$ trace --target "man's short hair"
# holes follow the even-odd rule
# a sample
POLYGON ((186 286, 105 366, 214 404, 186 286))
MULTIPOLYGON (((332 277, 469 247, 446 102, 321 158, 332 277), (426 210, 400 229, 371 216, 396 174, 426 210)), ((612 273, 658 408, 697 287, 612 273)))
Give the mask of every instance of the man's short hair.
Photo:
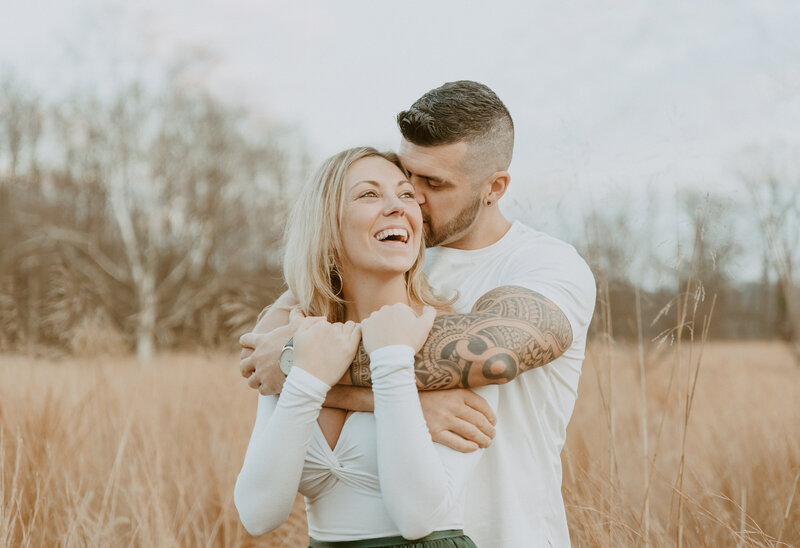
POLYGON ((512 158, 514 135, 513 121, 507 108, 494 92, 484 84, 467 80, 446 83, 424 94, 407 110, 400 112, 397 116, 397 123, 404 138, 409 142, 419 146, 435 146, 463 142, 470 145, 469 157, 465 159, 465 169, 473 173, 480 173, 507 170, 512 158))

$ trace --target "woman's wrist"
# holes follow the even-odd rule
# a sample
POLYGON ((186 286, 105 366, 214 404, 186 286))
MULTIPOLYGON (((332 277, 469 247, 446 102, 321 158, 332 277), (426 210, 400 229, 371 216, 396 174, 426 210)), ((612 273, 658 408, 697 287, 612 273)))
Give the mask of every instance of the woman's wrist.
POLYGON ((413 347, 405 344, 393 344, 389 345, 383 346, 374 350, 369 354, 371 367, 376 363, 379 365, 387 360, 395 360, 402 359, 413 363, 413 358, 415 354, 413 347))
POLYGON ((373 389, 400 384, 411 384, 415 386, 414 373, 414 359, 415 351, 411 346, 403 345, 389 345, 377 349, 370 353, 370 366, 373 389))
POLYGON ((299 365, 295 364, 289 372, 286 379, 282 393, 286 392, 287 385, 290 391, 293 395, 302 395, 314 400, 324 401, 328 391, 332 387, 323 379, 299 365))

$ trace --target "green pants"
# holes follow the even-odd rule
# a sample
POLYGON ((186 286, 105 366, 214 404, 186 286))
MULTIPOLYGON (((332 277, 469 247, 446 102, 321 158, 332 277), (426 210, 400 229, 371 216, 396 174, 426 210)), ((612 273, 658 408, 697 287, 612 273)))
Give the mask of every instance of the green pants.
POLYGON ((408 540, 400 536, 348 541, 333 542, 316 540, 311 537, 309 548, 392 548, 396 547, 411 548, 476 548, 474 542, 460 530, 447 530, 434 532, 422 538, 414 540, 408 540))

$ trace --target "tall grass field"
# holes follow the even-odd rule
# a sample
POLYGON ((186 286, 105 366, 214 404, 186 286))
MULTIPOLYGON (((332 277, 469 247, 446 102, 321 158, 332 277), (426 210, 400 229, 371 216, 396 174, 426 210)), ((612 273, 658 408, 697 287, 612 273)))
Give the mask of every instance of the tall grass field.
MULTIPOLYGON (((254 419, 256 396, 239 376, 236 354, 201 355, 165 354, 145 368, 131 358, 108 357, 50 360, 13 356, 0 356, 0 546, 232 546, 301 547, 307 542, 302 500, 298 498, 290 519, 279 529, 261 538, 250 537, 240 524, 231 496, 254 419)), ((579 395, 563 454, 563 491, 574 546, 800 546, 800 370, 780 343, 717 342, 678 349, 652 343, 643 348, 601 342, 590 344, 581 381, 579 395)))

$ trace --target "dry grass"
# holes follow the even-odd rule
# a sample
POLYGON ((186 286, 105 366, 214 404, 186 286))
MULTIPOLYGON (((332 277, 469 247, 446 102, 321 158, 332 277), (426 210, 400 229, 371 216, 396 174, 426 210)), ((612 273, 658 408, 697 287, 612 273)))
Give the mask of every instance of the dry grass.
MULTIPOLYGON (((265 538, 253 539, 240 526, 232 501, 232 490, 254 416, 254 396, 239 378, 236 358, 229 355, 190 356, 176 355, 161 357, 145 370, 130 359, 99 358, 53 362, 16 357, 0 357, 0 546, 304 546, 307 539, 301 503, 297 504, 288 524, 265 538)), ((678 364, 672 387, 667 389, 675 365, 672 350, 649 349, 645 357, 648 460, 654 462, 651 480, 646 480, 641 421, 642 412, 638 354, 635 348, 593 346, 585 365, 580 392, 564 455, 564 491, 573 542, 576 546, 622 546, 653 545, 720 546, 781 545, 800 545, 800 492, 796 495, 784 519, 800 470, 800 372, 783 346, 766 343, 714 343, 705 349, 687 429, 680 535, 678 531, 678 497, 674 496, 680 467, 686 392, 697 356, 678 364), (646 482, 651 482, 647 527, 643 518, 646 482)))
POLYGON ((800 462, 800 370, 794 364, 790 349, 777 343, 732 343, 708 343, 701 361, 694 399, 690 412, 683 456, 681 450, 686 390, 696 370, 698 348, 691 362, 683 355, 670 390, 670 377, 676 365, 673 348, 656 349, 645 359, 648 457, 644 458, 640 378, 636 348, 613 348, 610 362, 600 344, 592 347, 584 366, 578 401, 569 429, 564 454, 564 492, 573 543, 579 546, 669 546, 689 546, 800 546, 800 493, 796 493, 800 462), (608 408, 614 418, 613 445, 609 443, 608 408), (682 489, 677 488, 682 455, 686 464, 682 489), (610 474, 608 453, 611 446, 617 468, 610 474), (613 369, 613 399, 608 398, 609 369, 613 369), (645 523, 645 499, 649 504, 649 528, 645 523), (684 503, 679 533, 678 502, 684 503), (652 465, 652 473, 645 475, 646 462, 652 465))
POLYGON ((276 532, 255 540, 240 526, 232 498, 233 487, 245 450, 254 417, 255 395, 238 376, 237 359, 230 355, 192 356, 176 355, 157 359, 153 365, 143 370, 133 359, 68 360, 55 363, 8 357, 0 359, 0 546, 306 546, 307 537, 301 500, 297 503, 292 519, 276 532))

